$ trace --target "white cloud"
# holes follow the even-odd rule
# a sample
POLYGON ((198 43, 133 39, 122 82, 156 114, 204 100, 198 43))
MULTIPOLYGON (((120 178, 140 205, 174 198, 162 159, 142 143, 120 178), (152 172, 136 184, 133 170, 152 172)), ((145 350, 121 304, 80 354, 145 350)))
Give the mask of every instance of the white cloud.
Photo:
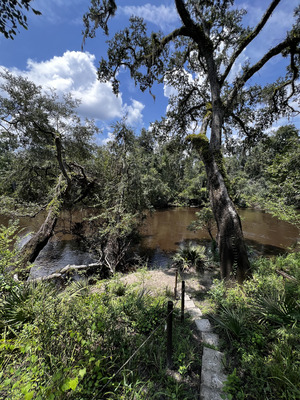
POLYGON ((120 7, 120 11, 124 14, 129 16, 134 15, 142 18, 146 21, 150 22, 158 26, 163 30, 168 29, 178 21, 178 15, 175 6, 168 6, 162 5, 156 6, 148 3, 141 6, 126 6, 120 7))
POLYGON ((176 96, 178 94, 178 90, 172 86, 167 84, 168 83, 164 82, 164 96, 168 98, 173 97, 171 96, 176 96))
POLYGON ((25 76, 30 80, 46 89, 55 88, 59 96, 65 93, 71 93, 75 99, 79 99, 81 103, 78 110, 81 116, 91 118, 102 121, 108 121, 116 118, 120 118, 127 113, 130 123, 137 123, 142 121, 142 110, 145 106, 133 99, 131 105, 123 104, 122 95, 117 97, 113 94, 111 84, 109 83, 100 83, 97 79, 97 72, 94 64, 95 56, 89 53, 78 52, 74 51, 67 51, 61 56, 56 56, 47 61, 39 62, 29 59, 27 63, 27 67, 26 71, 21 71, 14 68, 11 72, 25 76))
POLYGON ((125 104, 124 109, 124 113, 126 116, 126 120, 129 125, 135 126, 142 123, 143 118, 142 111, 144 109, 145 105, 140 102, 136 100, 132 99, 132 105, 129 105, 125 104))
POLYGON ((115 139, 115 134, 112 132, 108 132, 107 137, 101 140, 100 143, 100 144, 105 145, 106 145, 110 142, 114 141, 115 139))
POLYGON ((121 96, 117 97, 112 93, 111 83, 100 83, 97 79, 97 72, 94 64, 95 56, 87 53, 72 51, 67 51, 61 56, 56 56, 49 60, 42 62, 37 62, 32 60, 28 60, 27 67, 27 71, 23 72, 29 79, 45 88, 54 88, 60 94, 69 92, 76 98, 82 101, 78 110, 83 116, 100 120, 107 120, 122 116, 122 100, 121 96))

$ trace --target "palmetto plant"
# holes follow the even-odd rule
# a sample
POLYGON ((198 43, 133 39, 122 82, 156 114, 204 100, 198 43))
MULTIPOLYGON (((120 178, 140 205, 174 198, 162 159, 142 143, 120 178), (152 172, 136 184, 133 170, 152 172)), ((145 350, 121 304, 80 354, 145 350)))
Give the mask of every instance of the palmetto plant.
POLYGON ((19 326, 23 323, 29 322, 33 321, 34 317, 32 306, 30 299, 33 293, 33 285, 25 285, 23 286, 17 286, 13 288, 10 293, 7 294, 2 302, 2 308, 0 312, 0 328, 7 326, 15 327, 19 326))
POLYGON ((260 295, 255 301, 254 306, 255 314, 259 317, 259 322, 264 323, 268 322, 272 325, 276 327, 286 326, 286 325, 290 326, 296 324, 300 322, 300 300, 294 296, 292 292, 286 290, 283 292, 274 289, 273 292, 266 295, 260 295))
POLYGON ((213 314, 209 314, 210 319, 212 320, 214 325, 225 332, 230 340, 240 338, 246 335, 248 330, 247 322, 248 318, 248 314, 246 309, 240 307, 234 308, 222 305, 219 310, 217 315, 213 314))
POLYGON ((203 271, 205 263, 206 256, 205 255, 205 248, 206 247, 192 244, 188 244, 188 245, 179 249, 177 253, 173 256, 173 260, 174 264, 180 268, 181 270, 185 270, 193 267, 201 271, 203 271))
POLYGON ((58 303, 60 301, 57 290, 52 284, 45 283, 28 282, 14 287, 2 298, 2 306, 0 312, 0 330, 6 327, 14 329, 20 328, 26 323, 32 323, 40 314, 40 307, 42 307, 43 311, 49 311, 53 305, 49 300, 56 298, 58 303))

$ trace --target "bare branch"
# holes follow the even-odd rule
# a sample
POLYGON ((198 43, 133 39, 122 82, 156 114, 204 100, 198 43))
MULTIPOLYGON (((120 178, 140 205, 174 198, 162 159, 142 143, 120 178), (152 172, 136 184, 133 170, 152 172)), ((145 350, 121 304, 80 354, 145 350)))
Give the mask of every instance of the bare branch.
POLYGON ((251 67, 247 69, 241 77, 237 80, 231 93, 225 103, 226 108, 230 107, 234 101, 236 97, 238 92, 252 76, 262 68, 270 59, 279 54, 288 47, 297 45, 299 42, 299 35, 292 37, 288 37, 283 41, 276 46, 272 48, 255 64, 251 67))
POLYGON ((278 4, 279 4, 280 0, 273 0, 269 7, 264 15, 261 20, 252 32, 242 41, 237 49, 232 56, 226 69, 220 80, 221 84, 223 84, 223 83, 229 74, 235 61, 242 52, 254 39, 259 34, 266 23, 269 19, 272 13, 278 4))

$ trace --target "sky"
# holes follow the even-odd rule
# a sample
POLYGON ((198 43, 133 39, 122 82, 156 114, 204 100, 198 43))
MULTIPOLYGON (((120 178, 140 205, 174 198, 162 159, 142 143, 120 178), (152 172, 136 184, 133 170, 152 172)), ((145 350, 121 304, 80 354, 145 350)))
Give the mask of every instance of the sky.
MULTIPOLYGON (((100 83, 97 79, 96 71, 100 59, 105 56, 107 50, 106 37, 99 28, 94 39, 87 39, 82 52, 82 16, 88 10, 89 0, 34 0, 31 4, 36 9, 42 12, 42 16, 37 16, 32 13, 28 14, 28 31, 20 27, 17 35, 13 41, 0 36, 0 69, 5 68, 17 74, 23 75, 44 88, 55 88, 58 94, 68 92, 81 101, 78 112, 81 116, 94 119, 103 132, 98 139, 98 143, 105 143, 111 136, 113 123, 125 116, 129 125, 138 133, 143 128, 148 128, 153 121, 158 120, 165 114, 171 89, 162 85, 155 85, 152 91, 155 96, 155 101, 149 92, 141 93, 127 73, 122 73, 119 97, 113 95, 110 83, 100 83)), ((166 34, 178 27, 180 23, 173 0, 152 1, 142 0, 118 0, 118 12, 109 25, 111 34, 125 27, 131 14, 143 17, 148 24, 150 32, 160 30, 166 34)), ((293 22, 293 10, 298 4, 298 0, 282 0, 263 31, 263 35, 241 54, 234 67, 234 72, 239 72, 244 61, 255 62, 270 48, 285 38, 286 31, 290 29, 293 22)), ((245 21, 253 27, 257 24, 271 0, 239 0, 235 3, 248 11, 245 21)), ((256 76, 259 83, 270 82, 276 78, 283 65, 280 57, 276 57, 256 76)), ((296 117, 291 120, 277 122, 278 126, 285 123, 293 123, 300 130, 300 118, 296 117)))

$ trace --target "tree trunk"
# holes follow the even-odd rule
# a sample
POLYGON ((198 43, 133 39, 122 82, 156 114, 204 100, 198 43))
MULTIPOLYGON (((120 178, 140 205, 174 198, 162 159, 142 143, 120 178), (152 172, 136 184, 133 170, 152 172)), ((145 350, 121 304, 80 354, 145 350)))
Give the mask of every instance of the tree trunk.
POLYGON ((250 267, 242 230, 241 222, 238 214, 230 197, 224 180, 225 172, 223 165, 223 158, 220 150, 212 150, 209 143, 208 139, 204 133, 189 135, 188 139, 190 140, 195 148, 200 154, 205 166, 207 175, 210 200, 212 209, 217 225, 218 232, 217 241, 219 247, 221 275, 222 279, 236 278, 240 284, 250 275, 250 267))
POLYGON ((67 187, 62 180, 62 174, 55 189, 54 197, 47 207, 48 213, 46 218, 36 234, 23 246, 22 251, 21 271, 19 273, 21 279, 25 280, 28 278, 30 271, 28 264, 33 263, 39 254, 41 250, 45 247, 53 233, 57 222, 58 216, 62 207, 64 195, 66 193, 67 187))
POLYGON ((240 218, 230 197, 221 172, 214 155, 211 153, 203 157, 208 179, 210 201, 217 225, 218 233, 217 239, 220 255, 221 279, 229 279, 233 277, 237 279, 240 284, 250 275, 250 265, 244 240, 240 218))

